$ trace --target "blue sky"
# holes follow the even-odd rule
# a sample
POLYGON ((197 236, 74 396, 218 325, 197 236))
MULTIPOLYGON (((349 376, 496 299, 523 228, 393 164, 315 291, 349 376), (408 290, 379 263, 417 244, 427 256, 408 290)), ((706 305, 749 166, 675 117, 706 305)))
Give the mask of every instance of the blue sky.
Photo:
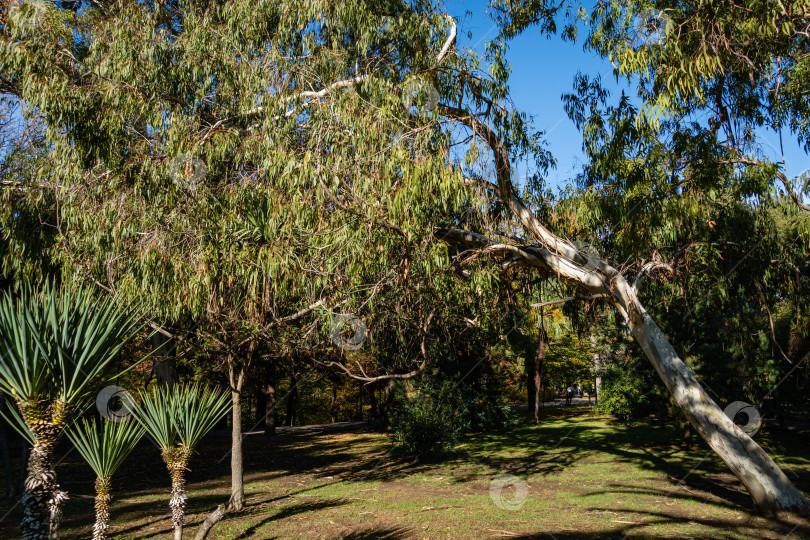
MULTIPOLYGON (((518 108, 534 117, 535 127, 547 133, 548 148, 557 160, 557 169, 549 172, 547 179, 550 186, 563 186, 574 176, 583 159, 581 135, 565 114, 561 98, 562 94, 571 92, 574 77, 578 70, 591 76, 602 74, 604 86, 611 90, 611 98, 616 98, 626 85, 616 83, 612 76, 610 63, 589 52, 584 52, 581 43, 564 42, 558 35, 549 40, 534 27, 510 42, 507 58, 513 67, 510 83, 512 98, 518 108)), ((459 24, 458 47, 473 47, 478 53, 483 53, 487 41, 493 38, 497 32, 486 10, 488 0, 448 0, 446 8, 459 24), (468 31, 473 32, 471 41, 467 36, 468 31), (473 12, 471 16, 464 16, 467 11, 473 12)), ((810 168, 810 157, 799 146, 795 138, 785 133, 783 138, 787 176, 791 178, 810 168)), ((764 130, 759 134, 764 150, 773 161, 781 160, 778 134, 764 130)), ((522 176, 525 167, 519 167, 522 176)))

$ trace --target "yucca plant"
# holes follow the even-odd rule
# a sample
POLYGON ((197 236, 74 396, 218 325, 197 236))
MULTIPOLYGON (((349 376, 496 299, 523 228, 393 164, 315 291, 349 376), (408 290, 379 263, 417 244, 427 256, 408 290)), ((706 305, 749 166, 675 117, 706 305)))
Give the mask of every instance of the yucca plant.
POLYGON ((144 433, 144 428, 131 417, 118 422, 102 420, 100 430, 95 420, 78 422, 66 430, 67 434, 72 443, 96 474, 95 488, 96 492, 95 501, 96 519, 93 530, 93 540, 105 540, 110 521, 109 506, 111 499, 111 477, 135 447, 144 433))
POLYGON ((28 540, 56 539, 61 505, 67 496, 59 489, 53 467, 55 447, 71 416, 87 396, 97 375, 107 368, 130 337, 135 315, 124 310, 116 299, 108 297, 98 299, 86 289, 79 287, 58 287, 48 282, 42 291, 23 285, 17 298, 6 291, 0 301, 0 390, 11 396, 17 405, 21 417, 33 438, 22 502, 25 511, 21 526, 23 537, 28 540))
POLYGON ((153 437, 160 448, 172 482, 170 505, 175 540, 181 540, 182 536, 186 499, 184 474, 194 449, 199 442, 231 408, 230 393, 196 385, 177 385, 169 390, 161 389, 141 396, 141 403, 133 408, 132 414, 142 425, 149 435, 153 437))

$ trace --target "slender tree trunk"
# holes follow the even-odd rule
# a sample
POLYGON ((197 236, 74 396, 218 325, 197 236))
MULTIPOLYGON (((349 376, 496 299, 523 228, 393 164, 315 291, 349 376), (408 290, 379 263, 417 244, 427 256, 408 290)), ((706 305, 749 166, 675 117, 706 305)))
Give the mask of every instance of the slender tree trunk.
POLYGON ((536 424, 539 424, 539 413, 540 405, 544 400, 542 374, 544 367, 548 343, 548 336, 544 328, 541 326, 538 333, 538 348, 535 356, 534 375, 534 417, 536 424))
POLYGON ((176 384, 178 379, 176 369, 175 346, 172 339, 160 333, 155 333, 151 338, 151 342, 154 353, 153 369, 158 385, 161 389, 171 389, 176 384))
POLYGON ((370 420, 377 420, 379 415, 378 410, 378 402, 376 394, 376 390, 373 385, 368 388, 370 407, 370 420))
POLYGON ((275 369, 275 365, 271 364, 268 369, 268 376, 266 386, 266 406, 265 425, 264 429, 266 435, 271 436, 276 435, 276 392, 275 369))
POLYGON ((285 425, 290 427, 295 426, 295 416, 298 398, 297 374, 294 368, 290 376, 290 386, 289 397, 287 401, 286 412, 285 425))
MULTIPOLYGON (((601 366, 602 360, 601 353, 597 351, 593 356, 593 366, 594 380, 593 395, 596 402, 597 402, 601 387, 601 366)), ((590 337, 592 346, 596 352, 597 349, 597 341, 596 336, 592 335, 590 337)), ((590 392, 589 394, 589 403, 590 401, 590 392)))
POLYGON ((109 527, 110 518, 109 511, 109 507, 111 499, 111 492, 110 494, 111 483, 110 478, 97 477, 95 485, 96 490, 95 505, 96 520, 93 529, 93 540, 106 540, 106 534, 109 527))
MULTIPOLYGON (((233 358, 229 354, 228 359, 229 378, 232 398, 232 437, 231 460, 231 494, 227 510, 238 512, 244 508, 243 457, 241 415, 241 402, 240 398, 245 376, 246 366, 241 369, 237 378, 234 371, 233 358)), ((253 344, 249 354, 252 355, 253 344)))
POLYGON ((528 410, 532 411, 536 410, 536 353, 533 357, 527 352, 524 362, 525 373, 526 375, 525 380, 528 410))
POLYGON ((330 411, 331 421, 333 423, 337 422, 336 408, 337 404, 337 385, 336 381, 332 381, 332 402, 330 407, 330 411))
POLYGON ((359 388, 358 389, 358 416, 357 414, 358 421, 363 421, 363 382, 358 381, 359 388))
POLYGON ((388 380, 384 383, 383 392, 383 404, 382 408, 383 412, 385 425, 389 425, 390 419, 388 415, 395 397, 394 388, 394 380, 388 380))
POLYGON ((775 397, 774 401, 776 402, 777 408, 777 419, 779 427, 783 429, 785 428, 785 422, 784 407, 783 400, 781 395, 781 391, 777 391, 775 397))
POLYGON ((251 341, 247 358, 237 377, 236 375, 233 356, 229 354, 227 358, 229 381, 232 397, 232 436, 231 459, 231 494, 227 506, 220 504, 203 522, 194 536, 194 540, 205 540, 215 525, 231 513, 242 511, 245 505, 243 470, 243 448, 242 444, 243 438, 241 426, 241 402, 240 397, 244 384, 245 377, 252 361, 256 343, 255 341, 251 341))

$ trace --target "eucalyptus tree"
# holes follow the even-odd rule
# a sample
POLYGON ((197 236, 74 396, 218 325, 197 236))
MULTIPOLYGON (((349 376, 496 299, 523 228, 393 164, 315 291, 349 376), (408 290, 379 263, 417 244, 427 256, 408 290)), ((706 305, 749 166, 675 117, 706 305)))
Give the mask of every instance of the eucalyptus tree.
POLYGON ((228 393, 206 387, 195 385, 177 385, 169 389, 161 389, 141 395, 141 402, 132 408, 132 413, 136 420, 155 441, 160 448, 171 479, 171 498, 169 503, 174 531, 174 540, 181 540, 182 536, 186 501, 185 478, 188 463, 198 443, 228 412, 231 405, 228 393))
POLYGON ((71 417, 82 405, 97 377, 112 365, 118 353, 132 336, 135 322, 133 314, 125 310, 118 299, 108 297, 99 299, 85 288, 59 288, 49 282, 40 291, 28 286, 21 286, 18 297, 7 291, 0 302, 0 389, 12 398, 33 440, 23 498, 24 514, 22 522, 23 537, 29 539, 56 538, 62 503, 67 496, 59 488, 53 468, 56 445, 71 417))
MULTIPOLYGON (((457 178, 444 173, 448 134, 421 122, 402 105, 402 90, 449 53, 448 22, 429 1, 414 4, 310 1, 296 7, 276 2, 240 2, 173 3, 88 3, 80 10, 65 10, 51 4, 23 5, 4 14, 1 87, 37 109, 48 129, 49 158, 56 166, 28 193, 52 193, 59 208, 58 231, 50 250, 66 268, 125 298, 136 298, 155 308, 147 315, 181 327, 173 336, 192 359, 196 343, 215 344, 216 359, 225 358, 236 405, 248 367, 247 355, 258 339, 276 345, 281 358, 297 340, 309 337, 313 328, 328 328, 331 317, 344 311, 373 312, 380 291, 392 291, 403 284, 423 282, 413 290, 426 290, 446 258, 447 247, 432 237, 433 224, 465 199, 457 178), (183 321, 201 322, 190 339, 184 338, 183 321), (45 86, 29 86, 30 77, 47 82, 45 86), (370 77, 378 68, 385 72, 384 78, 370 77)), ((240 421, 233 416, 234 509, 241 509, 240 421)), ((424 328, 430 309, 413 315, 414 328, 424 328)))
POLYGON ((95 420, 76 422, 67 431, 67 435, 75 447, 96 474, 95 488, 96 492, 95 501, 96 520, 93 529, 93 540, 106 540, 110 522, 111 480, 112 476, 135 447, 145 432, 142 426, 130 418, 126 418, 120 421, 102 420, 100 430, 95 420))
MULTIPOLYGON (((640 301, 643 279, 655 271, 677 275, 683 268, 684 254, 703 245, 717 254, 725 239, 712 237, 720 204, 738 205, 753 197, 767 199, 775 182, 785 187, 800 210, 803 202, 781 170, 758 152, 756 129, 765 126, 778 130, 792 129, 798 141, 807 145, 807 101, 800 98, 807 83, 808 43, 806 2, 746 5, 719 0, 710 2, 680 2, 662 6, 649 2, 601 3, 591 10, 574 5, 568 12, 588 21, 586 43, 612 61, 617 75, 626 75, 644 103, 639 110, 624 94, 615 106, 606 106, 606 93, 598 82, 581 75, 567 104, 570 117, 582 128, 588 161, 579 184, 587 189, 578 217, 586 228, 597 232, 595 243, 622 257, 635 253, 633 263, 623 268, 578 249, 575 244, 562 240, 533 216, 511 189, 509 137, 468 120, 491 146, 498 167, 497 182, 488 188, 516 213, 542 249, 538 252, 523 250, 529 264, 554 269, 571 284, 603 298, 621 314, 631 332, 695 428, 740 479, 763 511, 789 510, 808 513, 808 503, 760 447, 729 420, 700 386, 640 301), (713 113, 709 121, 700 123, 698 113, 713 113)), ((575 16, 567 19, 562 6, 548 2, 526 3, 498 2, 498 18, 506 39, 533 25, 550 34, 562 21, 564 37, 575 37, 580 29, 575 16)), ((477 238, 484 249, 494 249, 490 238, 477 238)), ((754 236, 742 248, 755 249, 760 239, 754 236)), ((448 107, 447 112, 460 118, 465 111, 448 107)), ((741 248, 735 264, 749 257, 741 248)), ((498 251, 513 251, 518 246, 498 247, 498 251)))

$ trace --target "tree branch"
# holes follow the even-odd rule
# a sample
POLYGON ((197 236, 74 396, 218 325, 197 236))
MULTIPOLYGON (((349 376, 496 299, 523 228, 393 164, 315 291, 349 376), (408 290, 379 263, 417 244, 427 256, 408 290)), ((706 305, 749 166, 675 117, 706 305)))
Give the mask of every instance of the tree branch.
POLYGON ((324 362, 315 360, 318 363, 327 367, 335 367, 341 370, 344 374, 353 379, 365 382, 367 384, 388 380, 400 380, 412 378, 422 372, 426 367, 428 363, 429 357, 427 353, 426 342, 428 327, 435 313, 435 308, 430 313, 420 329, 422 333, 422 338, 420 346, 423 361, 417 368, 407 373, 399 374, 388 374, 377 376, 367 376, 361 366, 360 369, 362 375, 358 375, 354 373, 342 363, 333 361, 324 362))

